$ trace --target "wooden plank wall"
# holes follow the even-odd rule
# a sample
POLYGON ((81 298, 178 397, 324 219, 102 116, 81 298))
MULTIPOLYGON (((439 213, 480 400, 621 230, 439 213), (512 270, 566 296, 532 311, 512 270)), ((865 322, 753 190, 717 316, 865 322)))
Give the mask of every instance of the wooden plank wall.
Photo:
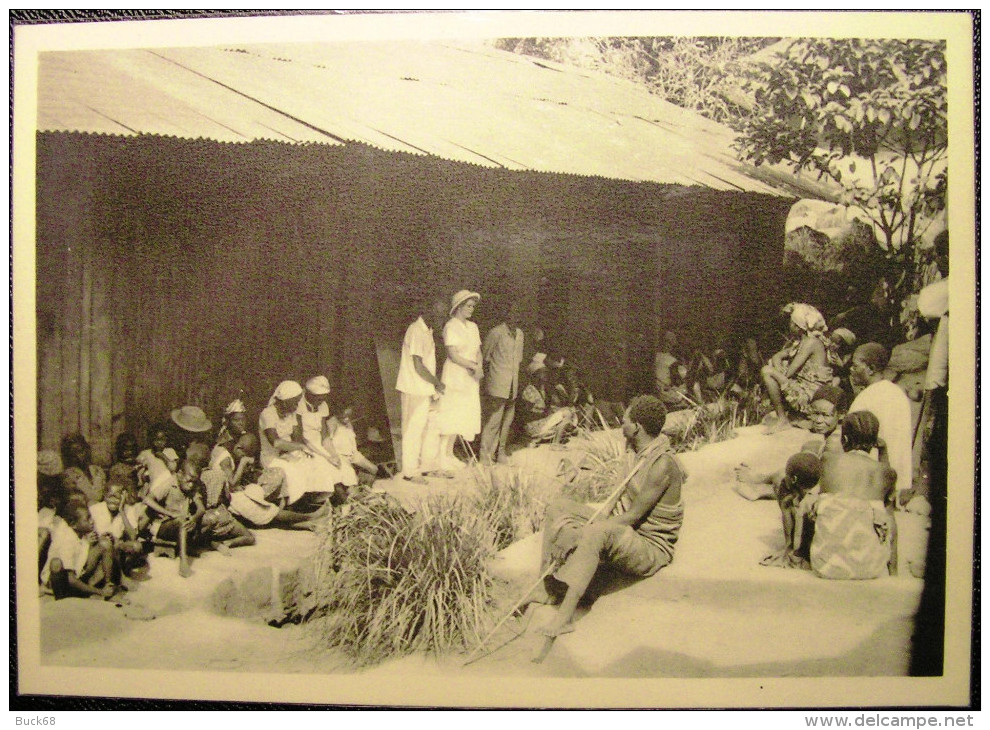
MULTIPOLYGON (((86 436, 97 454, 108 454, 114 437, 114 388, 111 344, 112 310, 109 287, 112 280, 96 257, 94 214, 94 176, 91 156, 83 154, 67 160, 53 168, 39 169, 40 176, 49 177, 60 192, 58 204, 53 206, 39 198, 38 214, 39 240, 37 271, 39 338, 38 342, 39 444, 41 448, 58 448, 62 435, 79 432, 86 436)), ((123 396, 122 383, 117 383, 117 401, 123 396)))
MULTIPOLYGON (((241 395, 255 418, 279 381, 327 374, 335 394, 345 394, 370 425, 389 431, 375 351, 376 338, 399 342, 422 293, 474 288, 486 296, 476 318, 483 333, 493 324, 499 301, 518 300, 532 323, 556 318, 558 344, 582 369, 601 398, 622 398, 642 387, 655 334, 663 321, 676 317, 701 341, 733 328, 732 302, 746 296, 732 251, 739 242, 762 232, 722 198, 671 204, 662 186, 493 170, 353 146, 337 148, 267 144, 223 145, 211 142, 153 138, 126 139, 39 134, 38 258, 39 444, 52 448, 66 432, 80 431, 91 440, 97 460, 107 462, 114 437, 128 429, 143 443, 147 426, 182 404, 201 405, 216 425, 225 403, 241 395), (546 273, 557 271, 568 290, 557 298, 547 286, 546 273), (732 292, 729 304, 712 304, 724 292, 732 292), (717 328, 706 321, 709 314, 723 315, 717 328)), ((780 225, 779 240, 755 241, 756 246, 781 246, 788 201, 770 199, 780 225)))

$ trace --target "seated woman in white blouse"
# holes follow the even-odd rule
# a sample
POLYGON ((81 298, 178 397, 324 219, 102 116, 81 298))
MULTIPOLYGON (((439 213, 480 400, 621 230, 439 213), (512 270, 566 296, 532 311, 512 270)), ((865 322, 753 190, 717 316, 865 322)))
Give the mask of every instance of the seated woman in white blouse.
POLYGON ((296 382, 287 380, 280 384, 259 417, 259 433, 261 466, 265 469, 275 467, 282 469, 285 475, 282 491, 286 506, 294 504, 305 494, 314 494, 326 496, 334 492, 338 471, 324 458, 316 454, 310 445, 304 442, 302 420, 297 411, 303 394, 302 387, 296 382))
POLYGON ((330 388, 328 379, 323 375, 313 377, 307 382, 297 410, 301 420, 303 440, 315 454, 325 460, 332 468, 335 473, 332 477, 334 484, 339 483, 348 488, 359 483, 355 471, 348 460, 341 458, 331 438, 330 413, 328 402, 330 388))

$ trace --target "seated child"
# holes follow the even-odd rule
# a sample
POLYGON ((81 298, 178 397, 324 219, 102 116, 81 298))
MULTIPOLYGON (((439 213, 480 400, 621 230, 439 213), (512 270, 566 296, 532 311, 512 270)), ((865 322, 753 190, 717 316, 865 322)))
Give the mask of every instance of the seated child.
POLYGON ((149 490, 144 499, 150 521, 149 531, 153 538, 171 542, 178 542, 180 530, 184 530, 189 538, 196 534, 205 509, 197 484, 200 469, 192 462, 187 460, 183 462, 177 472, 168 479, 161 479, 149 485, 149 490))
POLYGON ((62 469, 61 457, 58 453, 50 450, 43 450, 38 452, 37 500, 38 508, 38 526, 39 574, 47 559, 47 554, 55 521, 59 519, 56 515, 56 511, 62 490, 61 475, 62 469))
POLYGON ((357 445, 356 435, 353 426, 353 408, 345 403, 340 403, 335 407, 333 416, 328 421, 329 436, 336 453, 362 471, 358 475, 359 483, 372 485, 378 474, 378 467, 360 452, 357 445))
POLYGON ((80 434, 72 434, 63 438, 61 444, 61 452, 64 469, 61 475, 63 488, 66 492, 73 491, 79 491, 85 494, 90 503, 102 501, 106 478, 105 471, 99 466, 92 463, 92 452, 88 441, 80 434))
POLYGON ((138 474, 139 467, 136 460, 139 452, 137 441, 132 434, 126 432, 120 434, 115 441, 113 462, 108 472, 107 481, 116 480, 127 487, 131 499, 136 499, 139 491, 138 474))
MULTIPOLYGON (((256 541, 252 533, 236 519, 228 508, 231 501, 231 493, 224 470, 218 467, 209 467, 200 471, 198 487, 206 510, 201 520, 199 539, 201 543, 227 556, 231 548, 254 545, 256 541)), ((193 451, 195 444, 190 446, 187 454, 193 451)))
POLYGON ((821 476, 822 466, 820 457, 806 451, 802 451, 789 458, 785 468, 784 477, 775 486, 776 497, 781 511, 784 545, 783 550, 768 555, 761 561, 760 565, 789 568, 800 567, 807 567, 808 553, 808 531, 804 529, 796 529, 796 523, 799 518, 799 506, 805 498, 818 483, 821 476))
POLYGON ((282 484, 283 474, 280 469, 274 468, 259 470, 253 468, 257 446, 257 438, 252 434, 243 434, 232 447, 232 451, 223 450, 224 455, 216 467, 230 474, 229 510, 233 515, 254 527, 274 526, 289 529, 315 529, 317 519, 328 513, 329 503, 314 513, 302 513, 283 508, 269 500, 278 497, 282 484), (244 479, 252 479, 251 483, 241 484, 244 479), (236 458, 237 462, 236 470, 232 465, 236 458))
POLYGON ((112 546, 108 542, 99 538, 94 530, 88 507, 75 498, 65 501, 59 520, 55 523, 46 562, 41 573, 42 584, 50 588, 56 600, 72 596, 85 597, 96 594, 109 600, 118 590, 112 578, 116 571, 112 546))
POLYGON ((135 460, 142 484, 140 494, 142 498, 146 495, 151 485, 170 481, 177 470, 178 464, 178 456, 174 449, 168 446, 168 429, 166 425, 160 423, 149 426, 148 435, 150 447, 140 452, 135 460))
MULTIPOLYGON (((104 501, 90 506, 89 508, 95 531, 100 537, 109 540, 114 550, 116 563, 124 574, 130 576, 131 572, 140 566, 146 565, 143 545, 138 535, 148 522, 145 504, 129 502, 129 484, 111 478, 107 485, 104 501)), ((116 575, 115 582, 120 578, 116 575)))

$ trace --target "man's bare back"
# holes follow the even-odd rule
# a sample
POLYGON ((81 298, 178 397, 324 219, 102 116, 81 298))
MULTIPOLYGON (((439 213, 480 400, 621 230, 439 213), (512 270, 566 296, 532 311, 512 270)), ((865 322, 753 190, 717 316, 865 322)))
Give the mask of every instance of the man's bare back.
POLYGON ((891 495, 896 476, 893 470, 861 451, 842 453, 826 453, 823 462, 823 472, 819 484, 821 493, 848 495, 870 501, 881 501, 886 503, 891 495))

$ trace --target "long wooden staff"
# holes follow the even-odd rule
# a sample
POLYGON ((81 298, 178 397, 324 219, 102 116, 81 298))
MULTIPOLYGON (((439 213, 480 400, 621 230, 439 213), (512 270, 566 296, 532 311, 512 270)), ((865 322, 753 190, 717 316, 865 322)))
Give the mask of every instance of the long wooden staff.
MULTIPOLYGON (((179 554, 179 575, 184 578, 189 577, 192 573, 187 554, 187 538, 186 521, 184 517, 180 519, 178 542, 179 554)), ((183 511, 188 516, 188 499, 183 511)))
MULTIPOLYGON (((532 592, 541 585, 545 578, 559 567, 556 560, 551 560, 549 565, 531 586, 472 652, 462 666, 467 666, 482 657, 474 657, 514 613, 532 592)), ((610 512, 621 496, 629 482, 645 462, 642 458, 633 467, 629 473, 620 483, 610 495, 607 500, 596 509, 586 524, 590 524, 606 512, 610 512)), ((553 643, 554 637, 546 637, 543 648, 534 662, 539 663, 545 657, 553 643)))

